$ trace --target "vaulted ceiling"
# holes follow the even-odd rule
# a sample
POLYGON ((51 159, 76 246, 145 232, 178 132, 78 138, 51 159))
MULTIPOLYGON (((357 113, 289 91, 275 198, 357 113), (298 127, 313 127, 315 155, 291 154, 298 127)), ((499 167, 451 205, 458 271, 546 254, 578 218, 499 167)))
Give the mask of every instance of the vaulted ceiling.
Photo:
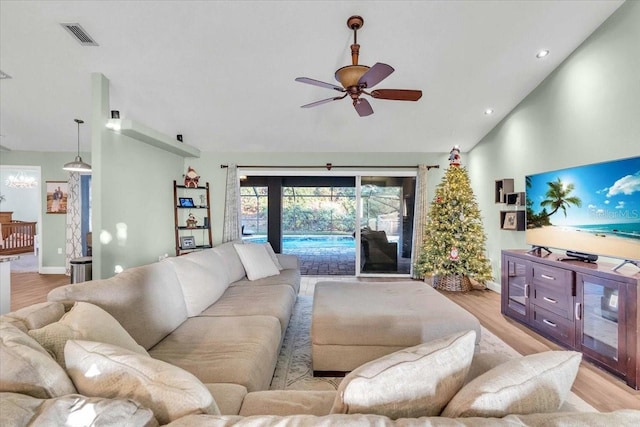
MULTIPOLYGON (((620 6, 620 1, 147 1, 0 1, 0 70, 12 77, 0 81, 0 145, 11 150, 44 151, 76 151, 76 118, 91 120, 91 72, 102 72, 111 82, 111 110, 170 135, 183 134, 185 142, 204 151, 336 152, 447 152, 456 143, 466 152, 477 143, 620 6), (299 75, 335 84, 334 70, 349 64, 353 33, 345 24, 350 15, 362 15, 365 26, 358 32, 361 64, 388 63, 396 70, 375 88, 422 89, 423 97, 415 103, 368 98, 375 114, 359 118, 348 98, 305 110, 299 106, 338 94, 329 89, 294 82, 299 75), (59 24, 79 23, 99 46, 83 46, 59 24), (541 60, 535 56, 543 48, 551 53, 541 60), (488 107, 495 111, 490 116, 483 113, 488 107)), ((89 151, 90 126, 84 125, 81 133, 82 151, 89 151)))

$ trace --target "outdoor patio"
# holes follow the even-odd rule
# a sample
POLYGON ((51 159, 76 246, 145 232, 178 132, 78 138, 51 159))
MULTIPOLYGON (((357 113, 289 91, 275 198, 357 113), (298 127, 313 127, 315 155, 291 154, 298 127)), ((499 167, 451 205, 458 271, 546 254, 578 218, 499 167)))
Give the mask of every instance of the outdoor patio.
POLYGON ((325 248, 319 247, 314 248, 298 248, 285 250, 284 253, 298 256, 300 260, 301 272, 302 275, 355 275, 355 249, 352 247, 329 247, 325 248))

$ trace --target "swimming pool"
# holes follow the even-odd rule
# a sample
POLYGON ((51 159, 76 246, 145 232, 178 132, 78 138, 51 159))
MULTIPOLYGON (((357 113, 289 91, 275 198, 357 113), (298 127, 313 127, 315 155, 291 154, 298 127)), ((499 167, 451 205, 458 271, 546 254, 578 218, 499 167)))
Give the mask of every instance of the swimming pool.
MULTIPOLYGON (((283 238, 283 251, 310 248, 316 248, 320 247, 325 248, 355 248, 355 241, 353 237, 348 235, 285 235, 283 238)), ((256 243, 264 243, 268 240, 266 236, 250 236, 242 238, 244 241, 256 243)))

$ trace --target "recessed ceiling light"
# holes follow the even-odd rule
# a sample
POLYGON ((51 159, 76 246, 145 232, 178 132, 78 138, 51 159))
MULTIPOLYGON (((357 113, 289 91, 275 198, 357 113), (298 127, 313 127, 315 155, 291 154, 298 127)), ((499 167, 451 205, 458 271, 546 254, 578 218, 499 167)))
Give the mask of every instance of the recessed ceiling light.
POLYGON ((494 113, 494 110, 490 108, 489 108, 484 111, 485 116, 486 115, 490 115, 494 113))
POLYGON ((550 54, 549 50, 540 50, 536 55, 537 58, 543 58, 550 54))

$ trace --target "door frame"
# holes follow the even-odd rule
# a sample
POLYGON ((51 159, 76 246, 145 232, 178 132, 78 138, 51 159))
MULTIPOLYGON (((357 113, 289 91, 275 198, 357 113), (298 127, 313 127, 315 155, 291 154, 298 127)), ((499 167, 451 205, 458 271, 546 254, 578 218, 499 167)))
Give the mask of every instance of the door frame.
MULTIPOLYGON (((361 259, 360 261, 361 221, 361 177, 417 177, 417 169, 393 169, 393 168, 381 170, 376 168, 372 169, 367 168, 348 170, 314 170, 289 168, 285 170, 276 168, 246 168, 238 167, 238 176, 309 176, 320 177, 324 176, 343 177, 355 177, 356 195, 355 241, 356 245, 355 252, 356 265, 355 267, 356 277, 378 277, 401 278, 411 277, 413 273, 413 263, 408 274, 402 274, 362 273, 360 270, 361 259)), ((272 218, 271 213, 268 218, 272 218)))

